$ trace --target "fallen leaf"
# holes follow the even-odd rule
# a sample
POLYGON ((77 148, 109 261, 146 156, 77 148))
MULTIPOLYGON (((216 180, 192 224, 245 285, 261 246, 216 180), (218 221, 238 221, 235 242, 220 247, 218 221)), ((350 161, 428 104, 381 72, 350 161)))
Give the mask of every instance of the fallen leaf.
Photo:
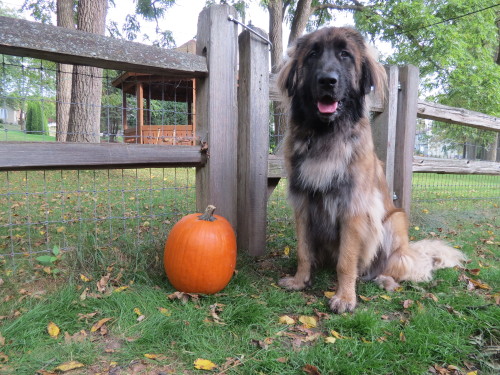
POLYGON ((289 257, 290 251, 290 247, 288 246, 286 246, 283 251, 285 257, 289 257))
POLYGON ((407 309, 412 306, 414 301, 410 299, 406 299, 408 300, 403 301, 403 305, 404 309, 407 309))
POLYGON ((302 369, 304 372, 310 375, 321 375, 321 374, 318 368, 315 366, 308 364, 306 364, 302 369))
POLYGON ((4 346, 5 344, 5 339, 0 332, 0 346, 4 346))
POLYGON ((334 338, 335 337, 337 339, 347 339, 348 337, 342 335, 338 332, 334 330, 331 330, 330 332, 334 338))
POLYGON ((65 372, 70 371, 75 369, 84 367, 85 365, 77 361, 70 361, 60 365, 55 368, 54 367, 54 371, 65 372))
POLYGON ((83 330, 80 331, 75 333, 76 334, 71 335, 66 331, 64 335, 65 336, 64 339, 66 344, 76 342, 83 342, 88 336, 87 332, 83 330))
POLYGON ((335 294, 335 292, 333 291, 325 291, 324 294, 325 297, 329 299, 333 297, 335 294))
POLYGON ((279 323, 282 324, 291 325, 295 324, 295 320, 287 315, 286 315, 279 317, 279 323))
POLYGON ((5 363, 9 361, 9 357, 5 354, 2 352, 0 352, 0 363, 5 363))
POLYGON ((335 343, 337 339, 334 337, 330 336, 325 338, 325 343, 333 344, 335 343))
POLYGON ((133 310, 136 315, 139 315, 137 316, 143 315, 139 308, 134 308, 134 310, 133 310))
POLYGON ((57 338, 60 332, 60 330, 58 326, 55 323, 51 322, 50 322, 47 327, 47 330, 50 336, 54 338, 57 338))
POLYGON ((113 290, 113 293, 119 293, 129 288, 129 286, 122 286, 120 287, 119 287, 113 290))
POLYGON ((187 303, 190 299, 194 300, 198 300, 199 299, 199 295, 190 293, 186 293, 177 291, 171 294, 167 295, 167 298, 171 300, 175 300, 176 299, 180 300, 183 304, 187 303))
POLYGON ((217 367, 217 365, 209 360, 199 358, 194 361, 194 366, 196 369, 205 370, 212 370, 217 367))
POLYGON ((84 282, 89 282, 92 280, 86 276, 82 274, 80 274, 80 279, 84 282))
POLYGON ((316 317, 312 316, 304 316, 304 315, 299 317, 299 322, 303 323, 304 327, 307 328, 313 328, 317 326, 317 321, 316 317))
POLYGON ((145 357, 149 359, 155 360, 159 358, 161 356, 158 354, 151 354, 148 353, 144 354, 144 358, 145 357))
POLYGON ((104 276, 96 283, 97 289, 99 292, 104 293, 106 290, 107 284, 110 278, 110 273, 108 273, 104 276))
POLYGON ((210 306, 210 313, 213 320, 213 322, 217 323, 218 324, 225 325, 225 324, 219 315, 223 310, 224 305, 222 304, 216 303, 211 305, 210 306))
POLYGON ((167 317, 171 316, 172 313, 166 308, 162 307, 158 307, 158 309, 162 315, 167 316, 167 317))
POLYGON ((103 325, 112 319, 113 318, 105 318, 101 319, 96 323, 92 326, 91 331, 92 332, 97 332, 97 331, 102 329, 103 325))
POLYGON ((388 301, 391 301, 392 299, 390 296, 386 295, 380 295, 381 298, 388 301))
POLYGON ((400 341, 402 342, 406 342, 406 338, 403 332, 400 332, 399 337, 400 341))
POLYGON ((87 294, 89 290, 89 288, 85 288, 83 292, 81 294, 79 298, 82 302, 83 301, 87 298, 87 294))
POLYGON ((431 299, 435 302, 437 302, 440 300, 432 293, 427 293, 422 297, 431 299))

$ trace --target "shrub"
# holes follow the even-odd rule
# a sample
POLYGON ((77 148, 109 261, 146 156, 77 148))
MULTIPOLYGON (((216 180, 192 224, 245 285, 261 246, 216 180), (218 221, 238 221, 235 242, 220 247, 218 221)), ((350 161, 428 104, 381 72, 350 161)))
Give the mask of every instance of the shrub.
POLYGON ((27 106, 26 123, 26 129, 27 133, 31 133, 43 135, 49 135, 48 122, 45 116, 40 102, 36 101, 30 101, 27 106))

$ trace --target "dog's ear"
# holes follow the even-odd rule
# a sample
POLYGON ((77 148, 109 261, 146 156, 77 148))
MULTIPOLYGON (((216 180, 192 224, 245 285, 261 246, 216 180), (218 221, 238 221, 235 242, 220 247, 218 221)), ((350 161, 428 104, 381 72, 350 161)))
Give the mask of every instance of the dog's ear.
POLYGON ((294 58, 289 58, 283 65, 279 71, 277 80, 277 84, 279 89, 282 93, 286 92, 289 97, 292 97, 295 93, 297 82, 297 62, 294 58))
POLYGON ((387 76, 384 68, 376 59, 376 52, 374 48, 367 46, 365 49, 364 58, 362 64, 360 79, 360 91, 365 95, 369 95, 373 86, 377 94, 383 101, 384 99, 387 83, 387 76))

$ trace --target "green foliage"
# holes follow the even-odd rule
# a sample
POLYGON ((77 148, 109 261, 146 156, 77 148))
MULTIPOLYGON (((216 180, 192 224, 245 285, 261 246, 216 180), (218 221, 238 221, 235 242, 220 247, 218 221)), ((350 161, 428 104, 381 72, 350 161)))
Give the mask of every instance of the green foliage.
POLYGON ((27 106, 26 125, 26 129, 27 133, 31 133, 43 135, 48 135, 48 122, 46 118, 40 102, 38 101, 30 101, 27 106))

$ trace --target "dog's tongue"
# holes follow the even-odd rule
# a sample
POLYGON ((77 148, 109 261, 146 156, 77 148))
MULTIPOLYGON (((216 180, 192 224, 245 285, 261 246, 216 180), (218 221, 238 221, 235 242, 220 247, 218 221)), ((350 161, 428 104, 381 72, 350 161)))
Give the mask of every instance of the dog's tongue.
POLYGON ((317 105, 320 112, 321 113, 335 113, 337 109, 338 103, 339 102, 326 103, 319 101, 317 105))

